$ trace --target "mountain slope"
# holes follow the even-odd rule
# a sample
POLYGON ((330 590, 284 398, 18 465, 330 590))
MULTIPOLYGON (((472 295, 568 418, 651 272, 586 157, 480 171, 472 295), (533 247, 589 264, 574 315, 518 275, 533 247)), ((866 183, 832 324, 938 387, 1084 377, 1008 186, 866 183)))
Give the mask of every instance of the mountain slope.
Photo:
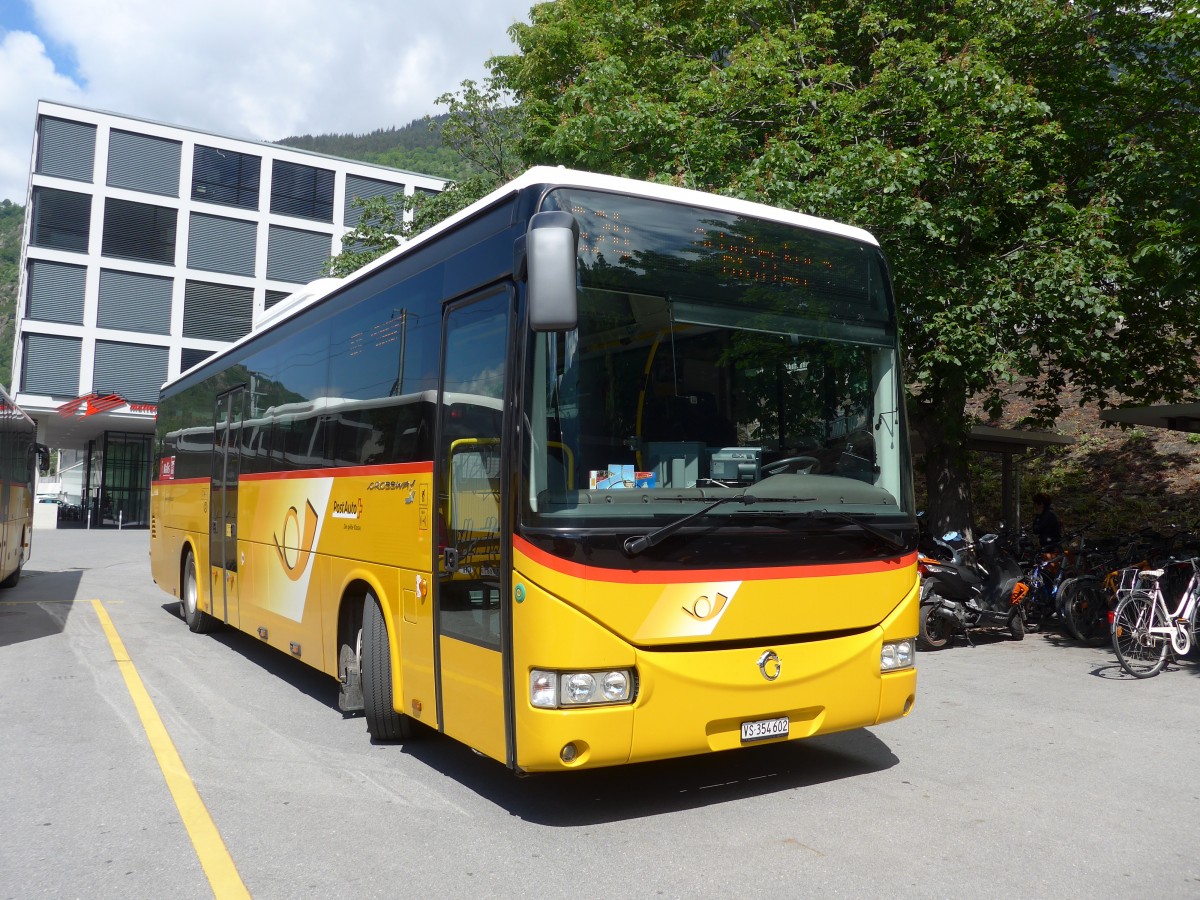
POLYGON ((459 181, 474 172, 454 151, 442 145, 437 126, 446 118, 442 116, 415 120, 405 126, 378 129, 364 134, 330 134, 293 136, 274 142, 281 145, 309 151, 382 165, 407 171, 459 181))

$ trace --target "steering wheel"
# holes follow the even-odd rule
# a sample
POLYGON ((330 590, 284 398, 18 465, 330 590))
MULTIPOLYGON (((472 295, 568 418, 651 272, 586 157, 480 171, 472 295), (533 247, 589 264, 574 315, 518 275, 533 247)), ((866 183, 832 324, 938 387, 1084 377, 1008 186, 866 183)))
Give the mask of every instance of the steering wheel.
POLYGON ((813 468, 820 465, 820 460, 811 456, 793 456, 768 463, 761 466, 761 472, 765 475, 773 475, 795 470, 798 473, 807 473, 813 468))

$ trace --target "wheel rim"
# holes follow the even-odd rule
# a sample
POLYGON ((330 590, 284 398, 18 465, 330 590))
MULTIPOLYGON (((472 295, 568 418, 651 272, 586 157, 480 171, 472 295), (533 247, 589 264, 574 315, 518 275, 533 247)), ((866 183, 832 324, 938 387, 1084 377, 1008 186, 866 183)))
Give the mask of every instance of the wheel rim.
POLYGON ((196 614, 198 593, 197 580, 194 558, 189 556, 185 569, 183 596, 183 601, 186 615, 190 618, 196 614))
POLYGON ((940 648, 948 642, 950 635, 950 623, 935 612, 933 607, 927 607, 927 611, 924 616, 925 633, 926 641, 931 647, 940 648))

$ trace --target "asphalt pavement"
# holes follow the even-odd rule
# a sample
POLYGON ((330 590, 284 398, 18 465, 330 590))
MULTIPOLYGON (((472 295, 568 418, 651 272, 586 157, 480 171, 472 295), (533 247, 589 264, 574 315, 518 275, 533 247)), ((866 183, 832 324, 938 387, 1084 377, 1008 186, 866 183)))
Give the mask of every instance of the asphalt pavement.
POLYGON ((385 897, 1003 897, 1007 898, 1200 897, 1200 861, 1189 840, 1200 802, 1194 773, 1200 754, 1200 664, 1190 658, 1148 681, 1123 676, 1109 648, 1080 648, 1052 633, 1013 642, 999 633, 919 658, 918 700, 909 718, 875 728, 708 757, 522 779, 437 734, 403 745, 372 745, 362 719, 338 714, 334 681, 242 634, 193 635, 176 615, 175 603, 149 579, 147 531, 35 531, 32 559, 18 585, 0 598, 0 898, 385 897))

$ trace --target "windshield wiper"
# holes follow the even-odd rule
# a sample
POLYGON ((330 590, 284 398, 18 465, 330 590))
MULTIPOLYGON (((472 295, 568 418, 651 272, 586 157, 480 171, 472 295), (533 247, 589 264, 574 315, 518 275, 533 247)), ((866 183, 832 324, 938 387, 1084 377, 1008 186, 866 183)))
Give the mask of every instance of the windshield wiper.
POLYGON ((845 513, 826 509, 808 511, 802 514, 808 517, 828 517, 854 525, 867 534, 892 547, 898 549, 905 547, 905 541, 889 531, 877 527, 845 513))
POLYGON ((744 493, 719 498, 701 509, 683 516, 644 535, 633 536, 626 539, 622 545, 626 554, 632 557, 656 545, 689 523, 704 516, 717 507, 726 503, 737 502, 745 504, 779 502, 810 502, 816 498, 760 498, 744 493))

